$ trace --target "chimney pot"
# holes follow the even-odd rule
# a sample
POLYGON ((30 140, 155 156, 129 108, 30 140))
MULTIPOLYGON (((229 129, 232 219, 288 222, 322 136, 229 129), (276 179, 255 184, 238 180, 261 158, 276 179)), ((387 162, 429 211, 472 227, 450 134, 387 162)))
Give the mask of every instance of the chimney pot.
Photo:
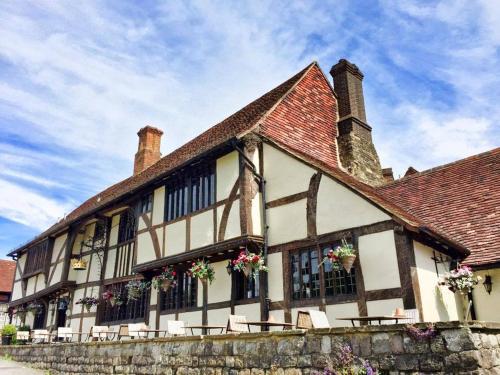
POLYGON ((134 168, 134 175, 136 175, 149 167, 158 161, 161 157, 160 148, 163 131, 153 126, 147 125, 139 130, 137 134, 139 137, 138 151, 135 155, 134 168))
POLYGON ((382 174, 385 181, 386 182, 390 182, 394 181, 394 177, 392 168, 383 168, 382 170, 382 174))

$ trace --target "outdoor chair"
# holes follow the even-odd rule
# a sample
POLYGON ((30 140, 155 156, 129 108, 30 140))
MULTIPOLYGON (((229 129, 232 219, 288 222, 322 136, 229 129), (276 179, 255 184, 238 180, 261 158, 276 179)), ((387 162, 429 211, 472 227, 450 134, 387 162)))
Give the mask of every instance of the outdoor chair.
POLYGON ((30 337, 30 332, 28 331, 18 331, 16 334, 16 338, 18 342, 22 342, 25 343, 29 341, 30 337))
POLYGON ((185 327, 185 325, 183 321, 174 321, 170 320, 168 321, 167 322, 167 331, 166 329, 165 335, 169 334, 170 335, 174 336, 181 335, 186 335, 187 333, 185 327))
POLYGON ((92 326, 89 333, 87 337, 87 341, 93 340, 94 341, 104 341, 108 340, 109 328, 108 326, 92 326))
POLYGON ((67 342, 72 341, 73 335, 74 335, 72 331, 71 327, 58 327, 57 332, 57 338, 67 342))
POLYGON ((296 326, 296 328, 301 329, 309 329, 316 328, 314 329, 325 328, 330 328, 329 322, 325 312, 316 310, 308 310, 306 311, 298 311, 296 326))
POLYGON ((229 315, 229 317, 226 331, 229 333, 230 332, 237 332, 235 333, 242 332, 250 332, 248 325, 246 323, 247 321, 245 316, 235 315, 229 315))
POLYGON ((137 338, 147 338, 149 333, 149 328, 146 324, 142 323, 132 323, 120 325, 118 336, 119 341, 124 337, 128 337, 132 339, 137 338))
POLYGON ((32 331, 32 339, 33 343, 49 343, 50 341, 51 335, 48 330, 44 329, 36 329, 32 331))

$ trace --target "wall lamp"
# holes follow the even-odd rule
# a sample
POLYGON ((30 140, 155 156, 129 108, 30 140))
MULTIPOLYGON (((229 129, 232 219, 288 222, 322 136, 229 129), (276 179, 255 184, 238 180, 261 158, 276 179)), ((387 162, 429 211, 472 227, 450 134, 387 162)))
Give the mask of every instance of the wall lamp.
POLYGON ((490 274, 485 276, 485 282, 484 280, 483 285, 485 289, 488 294, 491 294, 492 288, 492 282, 490 274))

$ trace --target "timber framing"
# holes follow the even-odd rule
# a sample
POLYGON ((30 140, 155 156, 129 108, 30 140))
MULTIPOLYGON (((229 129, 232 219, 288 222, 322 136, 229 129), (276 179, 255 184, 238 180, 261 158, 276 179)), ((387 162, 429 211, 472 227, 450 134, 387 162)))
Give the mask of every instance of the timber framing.
POLYGON ((17 306, 31 301, 49 297, 55 294, 61 294, 76 288, 76 281, 61 281, 57 283, 44 289, 29 296, 18 299, 10 302, 9 306, 17 306))

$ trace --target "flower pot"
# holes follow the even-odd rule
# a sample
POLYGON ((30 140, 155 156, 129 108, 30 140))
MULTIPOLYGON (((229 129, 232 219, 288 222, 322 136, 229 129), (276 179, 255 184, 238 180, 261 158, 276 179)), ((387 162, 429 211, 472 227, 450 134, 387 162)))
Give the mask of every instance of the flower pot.
POLYGON ((349 255, 341 258, 341 260, 340 260, 343 267, 346 271, 349 274, 353 266, 356 256, 354 255, 349 255))
POLYGON ((160 286, 163 291, 166 292, 171 288, 172 284, 172 280, 166 279, 162 280, 162 281, 160 286))
POLYGON ((2 335, 2 345, 11 345, 12 339, 12 335, 2 335))
POLYGON ((252 272, 252 268, 251 264, 247 263, 243 269, 243 272, 246 277, 248 277, 252 272))
POLYGON ((88 313, 89 311, 90 313, 92 306, 93 305, 88 304, 86 305, 84 305, 88 313))

